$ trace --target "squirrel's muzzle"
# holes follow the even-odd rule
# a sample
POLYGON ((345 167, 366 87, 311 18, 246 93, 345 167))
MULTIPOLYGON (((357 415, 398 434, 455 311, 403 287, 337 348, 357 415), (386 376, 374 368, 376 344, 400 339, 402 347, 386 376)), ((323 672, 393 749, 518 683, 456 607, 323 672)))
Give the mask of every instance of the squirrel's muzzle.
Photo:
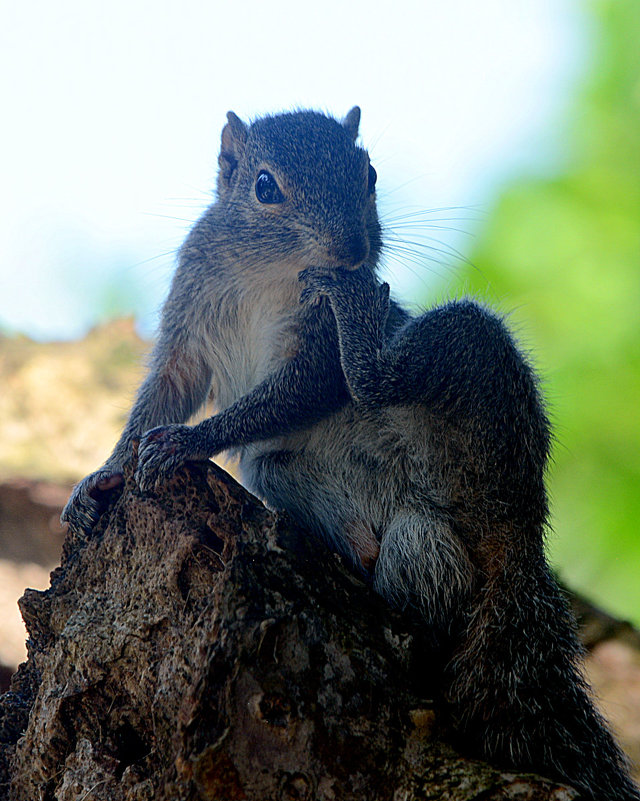
POLYGON ((353 236, 344 237, 332 243, 328 250, 329 261, 335 266, 347 269, 356 269, 365 261, 369 254, 369 243, 366 235, 362 234, 352 235, 353 236))

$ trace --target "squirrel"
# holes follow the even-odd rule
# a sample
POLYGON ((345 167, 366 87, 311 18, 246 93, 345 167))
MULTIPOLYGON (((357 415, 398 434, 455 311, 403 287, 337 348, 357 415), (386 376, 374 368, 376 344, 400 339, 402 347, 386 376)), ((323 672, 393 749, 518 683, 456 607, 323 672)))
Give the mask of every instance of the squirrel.
POLYGON ((375 272, 384 240, 376 206, 376 172, 358 139, 360 109, 356 106, 340 121, 311 110, 260 117, 248 125, 230 111, 222 132, 216 201, 193 227, 181 249, 147 373, 121 437, 106 464, 77 484, 61 516, 74 530, 90 532, 139 440, 136 480, 143 492, 158 486, 185 462, 209 458, 224 451, 237 455, 243 484, 275 510, 283 510, 349 560, 393 606, 415 612, 446 645, 445 693, 453 724, 478 755, 506 766, 535 771, 566 782, 594 801, 640 800, 623 755, 591 701, 581 670, 575 623, 547 565, 542 544, 549 514, 544 480, 551 436, 537 377, 500 316, 472 299, 451 300, 414 318, 394 300, 375 272), (184 425, 212 394, 217 414, 193 426, 184 425))

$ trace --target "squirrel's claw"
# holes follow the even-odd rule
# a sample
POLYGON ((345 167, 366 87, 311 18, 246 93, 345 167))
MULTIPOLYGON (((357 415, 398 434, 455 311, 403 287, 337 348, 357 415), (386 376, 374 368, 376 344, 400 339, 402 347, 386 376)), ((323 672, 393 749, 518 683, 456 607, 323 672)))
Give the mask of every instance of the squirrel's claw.
POLYGON ((196 451, 194 429, 185 425, 169 425, 155 428, 146 433, 141 439, 138 450, 138 464, 135 475, 136 481, 141 490, 148 491, 167 481, 176 471, 188 461, 202 458, 201 454, 196 451))
POLYGON ((68 524, 71 530, 89 535, 106 506, 110 491, 123 483, 123 474, 118 468, 104 467, 88 476, 75 486, 70 497, 61 514, 61 522, 68 524))

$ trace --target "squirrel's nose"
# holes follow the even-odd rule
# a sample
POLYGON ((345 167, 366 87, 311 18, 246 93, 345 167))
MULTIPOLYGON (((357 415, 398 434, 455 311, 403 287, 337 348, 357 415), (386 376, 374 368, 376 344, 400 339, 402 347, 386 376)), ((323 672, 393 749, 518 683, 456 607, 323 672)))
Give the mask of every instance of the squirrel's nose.
POLYGON ((344 237, 333 243, 330 249, 330 259, 336 266, 348 269, 355 269, 366 259, 369 254, 369 242, 365 235, 361 234, 355 234, 350 236, 344 237))

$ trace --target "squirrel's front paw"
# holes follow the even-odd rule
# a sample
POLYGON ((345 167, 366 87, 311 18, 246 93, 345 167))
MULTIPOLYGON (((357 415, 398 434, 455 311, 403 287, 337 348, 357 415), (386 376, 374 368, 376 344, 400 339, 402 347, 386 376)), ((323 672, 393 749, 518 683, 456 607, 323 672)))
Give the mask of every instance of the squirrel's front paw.
POLYGON ((386 320, 389 307, 389 285, 385 283, 379 284, 371 270, 362 268, 356 270, 317 268, 307 268, 299 273, 298 278, 303 287, 300 298, 301 304, 316 305, 322 297, 329 297, 334 308, 342 307, 351 309, 355 305, 362 311, 372 311, 376 316, 386 320))
POLYGON ((298 280, 303 286, 300 297, 301 304, 306 305, 317 305, 320 301, 322 297, 329 296, 331 292, 338 284, 337 278, 335 270, 323 268, 315 268, 311 267, 301 271, 298 275, 298 280))
POLYGON ((207 458, 202 452, 200 440, 193 427, 183 425, 170 425, 153 428, 142 437, 138 449, 138 462, 135 477, 139 487, 144 491, 150 490, 165 482, 182 466, 189 461, 207 458))
POLYGON ((75 486, 70 497, 61 514, 61 522, 67 523, 72 531, 81 532, 87 535, 91 532, 101 514, 106 508, 112 490, 123 483, 123 475, 120 467, 107 465, 87 476, 75 486))

